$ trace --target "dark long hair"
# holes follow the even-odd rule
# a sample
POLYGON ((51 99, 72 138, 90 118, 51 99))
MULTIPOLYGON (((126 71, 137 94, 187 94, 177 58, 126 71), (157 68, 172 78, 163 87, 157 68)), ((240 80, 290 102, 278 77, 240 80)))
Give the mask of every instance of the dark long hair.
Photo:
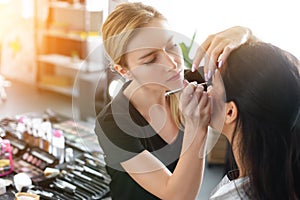
POLYGON ((239 138, 239 143, 240 149, 239 156, 250 180, 251 188, 249 192, 251 199, 261 199, 265 200, 284 199, 294 200, 300 198, 300 110, 300 80, 299 71, 300 65, 298 60, 291 54, 277 47, 270 44, 259 42, 260 43, 246 44, 233 51, 221 71, 226 93, 227 102, 232 101, 236 103, 238 110, 237 129, 240 130, 241 136, 232 139, 239 138))

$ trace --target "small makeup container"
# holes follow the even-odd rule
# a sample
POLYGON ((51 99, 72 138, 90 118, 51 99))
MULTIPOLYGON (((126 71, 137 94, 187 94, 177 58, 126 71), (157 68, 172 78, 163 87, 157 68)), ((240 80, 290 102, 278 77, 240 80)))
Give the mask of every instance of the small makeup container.
POLYGON ((65 146, 65 139, 63 133, 63 131, 59 130, 53 130, 52 145, 52 154, 59 160, 59 164, 62 164, 64 162, 65 146))
POLYGON ((32 123, 31 119, 27 118, 23 118, 22 121, 24 124, 25 129, 23 133, 23 137, 24 141, 28 144, 32 144, 33 140, 32 139, 33 135, 32 137, 32 123))
POLYGON ((28 143, 29 139, 29 135, 27 129, 23 132, 23 138, 26 143, 28 143))
POLYGON ((23 187, 27 187, 32 185, 32 181, 30 177, 25 173, 19 173, 15 175, 14 175, 13 179, 16 190, 19 192, 21 191, 23 187))
POLYGON ((68 162, 72 162, 74 158, 73 151, 73 149, 69 147, 65 149, 65 160, 68 164, 68 162))
POLYGON ((34 138, 33 133, 31 125, 30 128, 29 126, 27 131, 28 135, 28 141, 27 142, 29 145, 33 145, 34 143, 34 138))
POLYGON ((40 135, 40 131, 41 127, 42 119, 38 118, 34 118, 33 120, 32 118, 32 128, 33 142, 33 146, 40 147, 41 139, 40 135))
POLYGON ((18 131, 22 134, 21 138, 26 142, 28 142, 28 130, 29 122, 29 118, 28 118, 24 116, 19 116, 18 118, 17 131, 18 131))
POLYGON ((26 127, 24 121, 24 117, 20 116, 22 117, 18 118, 18 120, 16 130, 20 135, 22 137, 18 138, 24 140, 24 133, 26 129, 26 127))
POLYGON ((39 200, 40 198, 40 196, 36 194, 27 193, 23 192, 18 192, 20 193, 16 193, 15 196, 16 197, 15 200, 39 200))
POLYGON ((52 153, 51 146, 50 146, 52 139, 52 126, 50 122, 48 121, 46 121, 41 124, 42 133, 41 136, 42 140, 42 144, 43 150, 47 151, 48 153, 52 153))
POLYGON ((9 174, 13 171, 14 167, 14 165, 12 155, 12 148, 9 140, 0 138, 0 176, 5 176, 9 174))
POLYGON ((6 181, 4 179, 0 179, 0 195, 4 194, 5 192, 6 194, 6 181))

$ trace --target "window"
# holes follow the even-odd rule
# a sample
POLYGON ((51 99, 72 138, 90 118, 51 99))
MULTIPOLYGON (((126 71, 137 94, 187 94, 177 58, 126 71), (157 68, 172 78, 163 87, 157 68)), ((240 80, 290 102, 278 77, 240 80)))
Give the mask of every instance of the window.
MULTIPOLYGON (((197 3, 193 0, 165 0, 161 1, 155 0, 139 0, 144 3, 153 6, 156 8, 166 16, 172 27, 172 29, 191 38, 195 30, 197 30, 196 42, 200 43, 205 40, 208 35, 223 30, 232 26, 239 25, 249 27, 257 37, 266 42, 269 42, 292 53, 297 57, 300 58, 300 41, 299 37, 300 33, 299 21, 300 17, 299 6, 298 0, 284 0, 279 1, 265 0, 264 1, 258 0, 247 1, 231 0, 222 1, 220 0, 212 0, 198 1, 197 3)), ((129 0, 131 3, 137 0, 129 0)))

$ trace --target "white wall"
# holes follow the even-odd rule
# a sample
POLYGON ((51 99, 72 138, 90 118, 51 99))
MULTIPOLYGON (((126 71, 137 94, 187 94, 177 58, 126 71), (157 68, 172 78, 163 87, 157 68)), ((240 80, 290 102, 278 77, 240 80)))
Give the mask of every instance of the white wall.
MULTIPOLYGON (((220 31, 231 26, 240 25, 250 27, 253 33, 264 41, 272 43, 284 49, 289 51, 299 58, 300 58, 300 4, 299 0, 253 0, 251 1, 235 0, 155 0, 139 0, 146 4, 154 6, 167 17, 174 30, 191 38, 195 30, 197 30, 196 42, 201 43, 210 34, 220 31)), ((129 0, 133 2, 138 0, 129 0)))

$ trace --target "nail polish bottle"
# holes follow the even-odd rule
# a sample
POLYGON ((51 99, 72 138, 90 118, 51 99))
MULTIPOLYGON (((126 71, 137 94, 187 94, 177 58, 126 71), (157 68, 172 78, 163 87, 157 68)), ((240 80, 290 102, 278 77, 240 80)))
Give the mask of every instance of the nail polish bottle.
POLYGON ((41 139, 42 137, 42 148, 49 153, 52 153, 50 146, 52 138, 52 126, 50 122, 48 121, 44 121, 46 122, 43 122, 41 126, 42 131, 41 135, 42 133, 41 139))
POLYGON ((33 133, 32 123, 30 119, 27 124, 27 139, 28 137, 27 142, 29 145, 33 145, 34 141, 33 135, 32 131, 33 133))
POLYGON ((17 121, 17 125, 16 130, 18 138, 18 139, 23 140, 24 140, 24 133, 26 129, 24 121, 24 117, 22 116, 18 118, 17 121))
POLYGON ((24 117, 23 119, 22 117, 20 121, 19 119, 19 123, 21 127, 23 130, 23 136, 22 136, 24 141, 27 143, 29 143, 29 136, 28 132, 29 128, 29 119, 24 117), (21 125, 22 124, 24 125, 21 125))
POLYGON ((32 120, 32 128, 33 142, 33 146, 39 147, 40 145, 41 139, 39 134, 42 121, 42 119, 38 118, 36 118, 32 120))
POLYGON ((64 155, 65 139, 63 133, 63 131, 59 130, 53 130, 52 145, 52 154, 59 160, 59 164, 62 164, 64 161, 64 155))

